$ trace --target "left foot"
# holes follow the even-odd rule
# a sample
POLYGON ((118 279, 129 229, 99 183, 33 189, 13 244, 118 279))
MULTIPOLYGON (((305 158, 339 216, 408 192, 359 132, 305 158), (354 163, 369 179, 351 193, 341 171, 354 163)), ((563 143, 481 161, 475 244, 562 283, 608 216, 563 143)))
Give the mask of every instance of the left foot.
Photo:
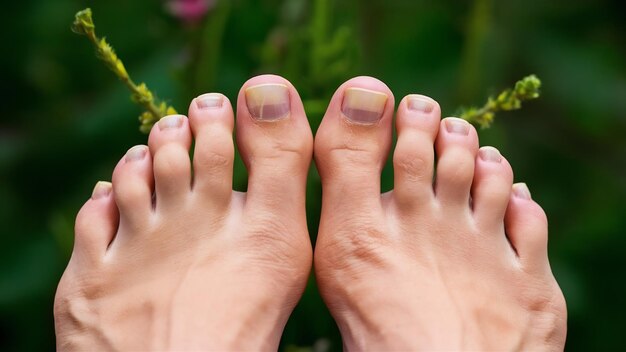
POLYGON ((396 123, 398 139, 393 158, 395 190, 380 195, 380 177, 392 140, 393 94, 381 81, 367 77, 357 77, 343 84, 335 94, 315 138, 315 158, 323 186, 322 210, 319 233, 315 250, 315 271, 320 290, 343 335, 345 350, 562 350, 565 338, 566 320, 565 301, 547 262, 547 222, 542 208, 530 198, 530 194, 524 184, 512 185, 513 175, 510 165, 494 147, 479 148, 477 133, 471 125, 461 119, 447 118, 440 122, 440 108, 433 99, 417 95, 408 96, 399 103, 396 123))
POLYGON ((239 93, 237 124, 238 147, 249 172, 248 193, 232 192, 232 179, 234 150, 232 138, 233 112, 228 99, 219 93, 198 97, 191 104, 188 116, 170 116, 162 119, 151 131, 149 145, 132 147, 115 169, 112 183, 98 183, 91 198, 82 208, 76 220, 76 238, 71 260, 60 282, 55 299, 55 324, 58 350, 179 350, 183 349, 276 350, 285 324, 302 293, 310 271, 312 252, 305 219, 305 185, 312 152, 312 135, 298 94, 289 82, 277 76, 259 76, 248 81, 239 93), (188 154, 193 137, 195 141, 193 168, 188 154))

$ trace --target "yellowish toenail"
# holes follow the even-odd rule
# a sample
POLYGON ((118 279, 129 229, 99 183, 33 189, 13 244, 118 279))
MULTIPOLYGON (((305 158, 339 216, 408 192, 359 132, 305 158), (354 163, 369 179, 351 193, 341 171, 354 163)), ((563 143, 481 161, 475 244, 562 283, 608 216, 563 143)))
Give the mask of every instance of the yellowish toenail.
POLYGON ((360 88, 349 88, 345 90, 344 97, 342 104, 342 112, 344 116, 353 122, 365 124, 372 124, 378 122, 382 117, 386 104, 388 98, 387 94, 381 92, 360 88))
POLYGON ((205 94, 200 96, 196 98, 196 104, 199 109, 203 109, 218 108, 222 107, 223 102, 223 98, 221 94, 211 93, 205 94))
POLYGON ((482 160, 490 162, 494 162, 498 163, 502 161, 502 157, 500 153, 496 148, 487 146, 488 147, 482 147, 479 151, 479 156, 482 160))
POLYGON ((108 182, 101 181, 97 182, 93 190, 91 198, 94 200, 106 197, 110 195, 112 190, 112 184, 109 182, 108 182))
POLYGON ((432 101, 422 96, 416 95, 411 95, 408 99, 408 103, 407 105, 409 110, 424 113, 430 113, 434 109, 434 105, 432 101))
POLYGON ((137 161, 143 159, 147 153, 148 149, 147 147, 143 145, 138 145, 140 146, 135 146, 128 150, 126 154, 125 160, 128 162, 137 161))
POLYGON ((290 103, 289 90, 287 86, 283 84, 263 84, 250 87, 245 90, 246 104, 250 114, 255 120, 272 121, 284 118, 288 116, 290 112, 290 103))
POLYGON ((180 115, 170 115, 164 117, 159 120, 158 125, 160 130, 173 129, 181 127, 183 122, 183 117, 180 115))
POLYGON ((524 183, 517 183, 512 185, 512 190, 513 193, 516 197, 527 200, 531 200, 531 195, 529 190, 526 184, 524 183))
POLYGON ((469 123, 464 120, 457 118, 448 118, 446 119, 445 120, 446 130, 450 133, 466 135, 470 134, 469 133, 470 127, 469 123))

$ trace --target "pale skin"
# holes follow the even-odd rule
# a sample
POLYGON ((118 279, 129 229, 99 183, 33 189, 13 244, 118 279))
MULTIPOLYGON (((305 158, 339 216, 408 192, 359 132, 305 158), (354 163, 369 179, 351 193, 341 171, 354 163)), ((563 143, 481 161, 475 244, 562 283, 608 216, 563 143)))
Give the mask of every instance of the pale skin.
POLYGON ((385 84, 371 77, 357 77, 343 84, 335 93, 314 140, 296 89, 282 77, 266 75, 252 78, 244 84, 238 96, 236 119, 229 100, 221 94, 206 94, 191 101, 188 114, 163 118, 151 131, 148 146, 133 146, 115 168, 111 183, 101 181, 77 216, 73 256, 60 282, 55 299, 55 322, 58 350, 276 350, 286 321, 303 293, 313 262, 318 286, 341 331, 345 350, 563 350, 566 332, 566 309, 563 295, 550 270, 547 255, 547 221, 542 208, 533 201, 525 184, 513 184, 512 168, 494 147, 480 147, 474 127, 453 117, 441 120, 439 104, 427 97, 413 94, 402 99, 394 116, 398 139, 393 155, 395 190, 380 195, 380 172, 391 148, 395 98, 385 84), (314 257, 307 229, 304 204, 307 172, 313 156, 323 183, 322 214, 314 257), (236 123, 236 143, 249 173, 247 193, 232 191, 233 144, 232 131, 236 123), (193 159, 188 155, 194 140, 193 159))

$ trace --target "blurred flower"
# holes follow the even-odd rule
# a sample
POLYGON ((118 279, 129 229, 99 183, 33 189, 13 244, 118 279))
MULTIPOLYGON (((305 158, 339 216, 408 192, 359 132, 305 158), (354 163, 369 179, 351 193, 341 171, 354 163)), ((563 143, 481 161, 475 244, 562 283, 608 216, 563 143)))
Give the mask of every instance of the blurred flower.
POLYGON ((167 0, 166 7, 169 13, 181 20, 190 23, 197 22, 203 19, 209 10, 215 6, 216 0, 167 0))

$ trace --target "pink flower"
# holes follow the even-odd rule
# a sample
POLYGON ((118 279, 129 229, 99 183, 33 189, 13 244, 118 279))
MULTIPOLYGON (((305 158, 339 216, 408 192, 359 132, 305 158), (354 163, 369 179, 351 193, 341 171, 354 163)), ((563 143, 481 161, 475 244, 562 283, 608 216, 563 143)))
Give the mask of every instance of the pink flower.
POLYGON ((166 5, 168 12, 182 21, 190 23, 197 22, 203 19, 209 10, 215 6, 216 0, 168 0, 166 5))

